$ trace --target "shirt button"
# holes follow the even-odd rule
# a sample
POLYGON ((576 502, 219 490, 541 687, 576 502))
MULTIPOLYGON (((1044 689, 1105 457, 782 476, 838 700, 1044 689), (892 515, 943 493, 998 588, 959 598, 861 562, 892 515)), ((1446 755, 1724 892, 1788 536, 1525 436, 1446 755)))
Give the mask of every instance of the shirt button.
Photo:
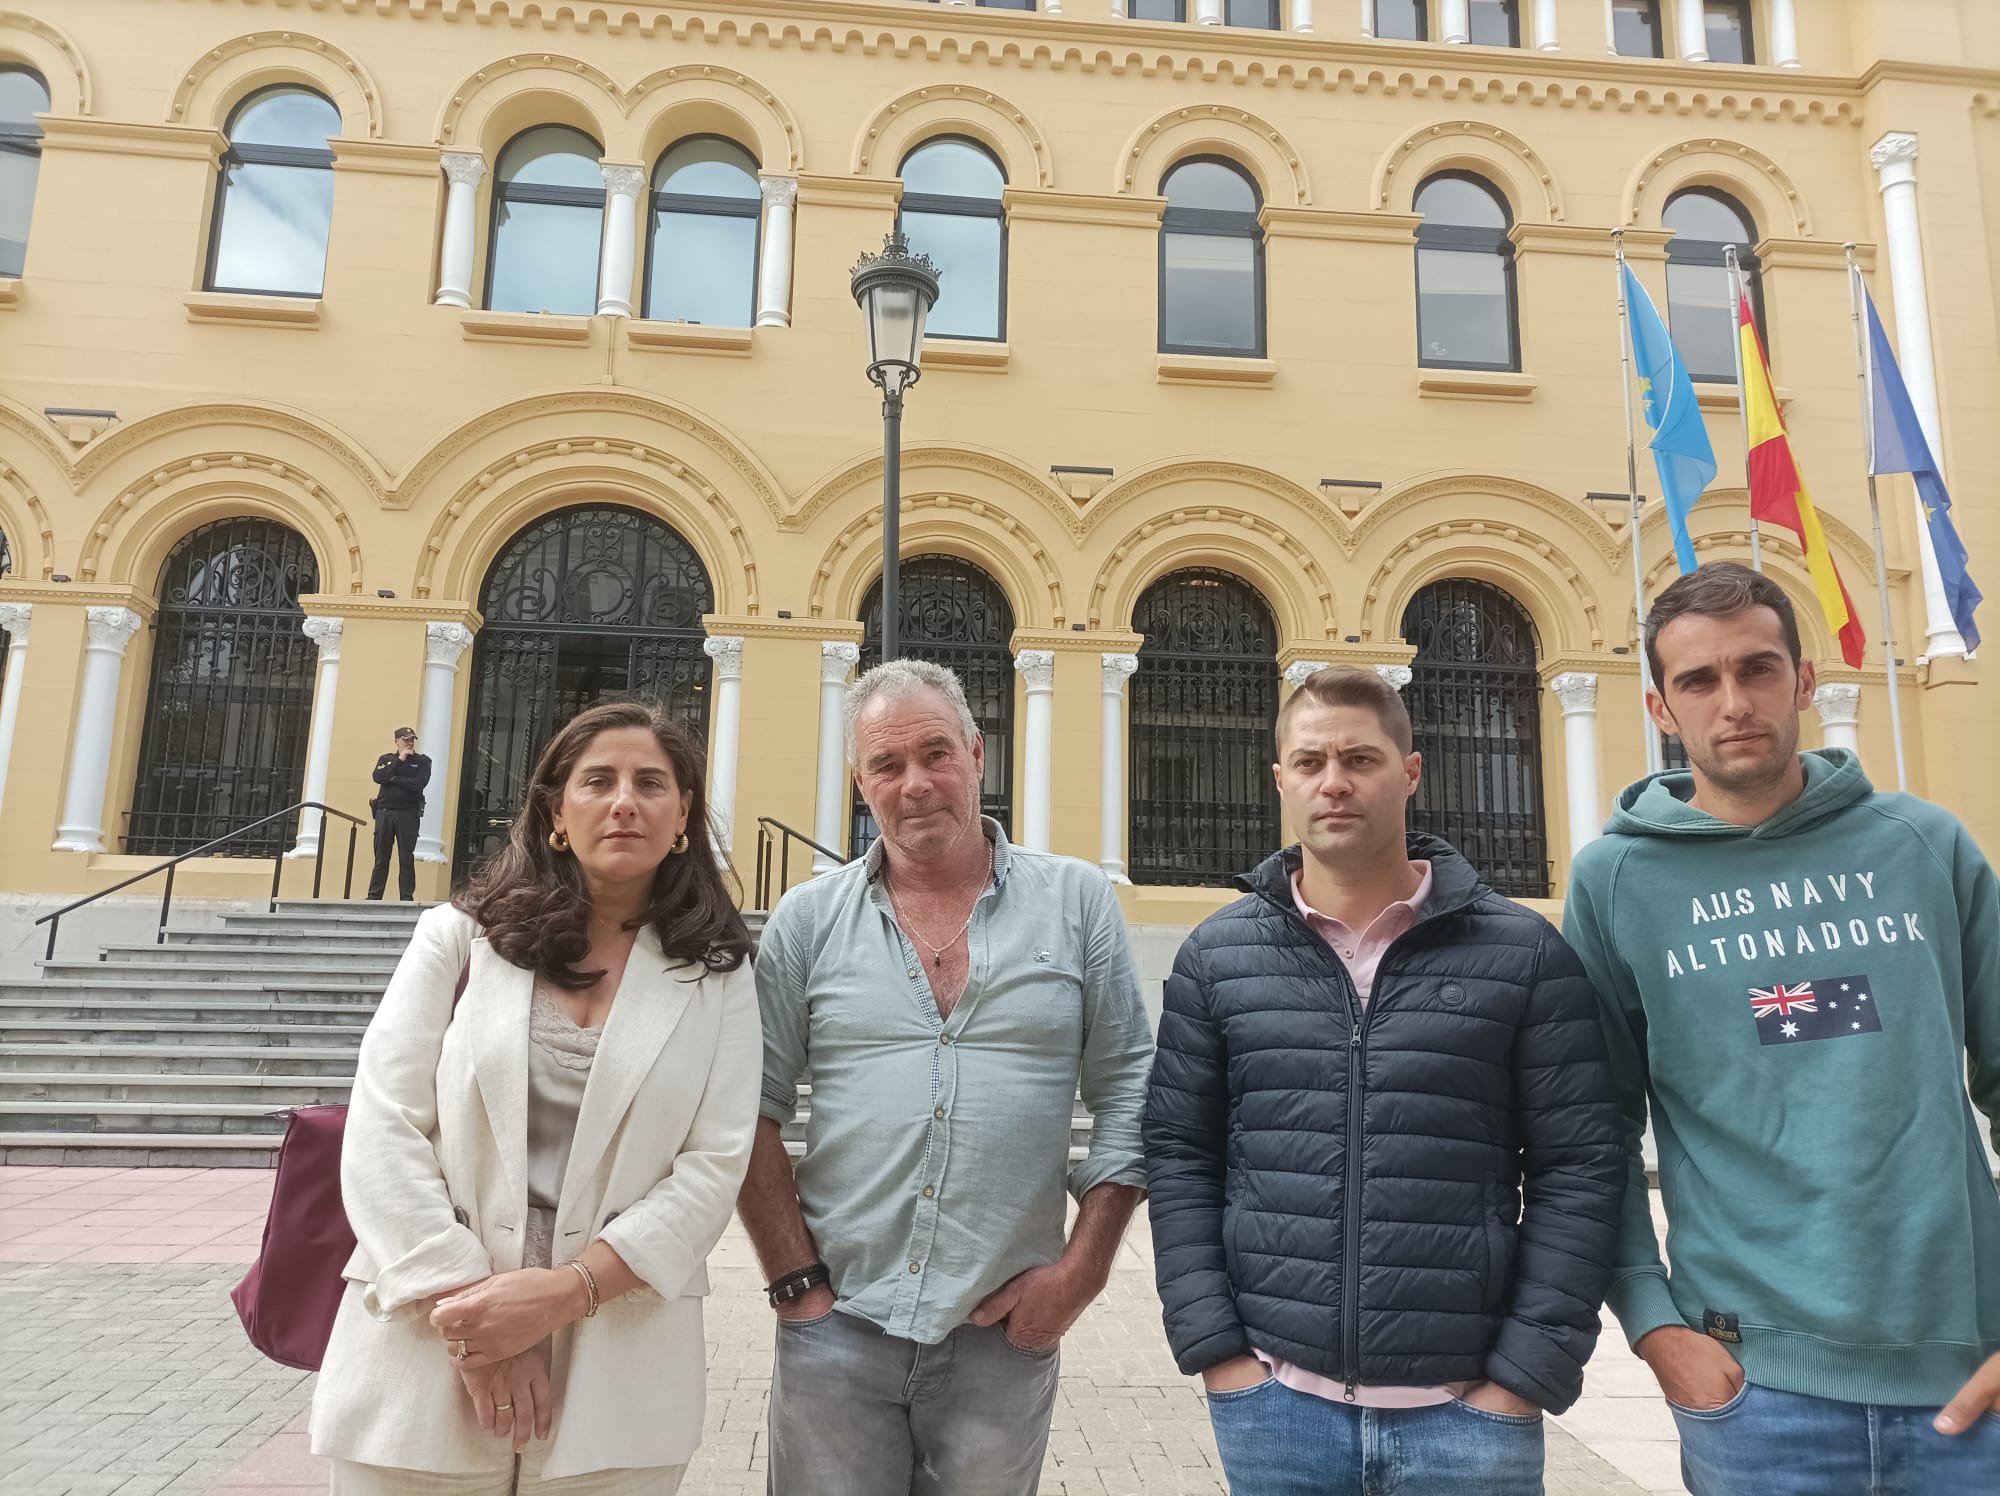
POLYGON ((913 1274, 920 1273, 920 1263, 914 1261, 908 1264, 909 1271, 913 1274))
POLYGON ((939 1044, 949 1046, 952 1042, 952 1037, 947 1033, 940 1035, 939 1044))
POLYGON ((1354 951, 1350 949, 1341 951, 1343 958, 1348 959, 1352 959, 1354 955, 1354 951))
POLYGON ((928 1199, 934 1197, 936 1193, 934 1187, 926 1185, 922 1192, 924 1198, 928 1199))
POLYGON ((934 1119, 943 1120, 946 1116, 945 1108, 938 1107, 934 1109, 934 1119))
POLYGON ((914 967, 907 968, 906 975, 910 978, 915 978, 918 974, 918 970, 914 967))

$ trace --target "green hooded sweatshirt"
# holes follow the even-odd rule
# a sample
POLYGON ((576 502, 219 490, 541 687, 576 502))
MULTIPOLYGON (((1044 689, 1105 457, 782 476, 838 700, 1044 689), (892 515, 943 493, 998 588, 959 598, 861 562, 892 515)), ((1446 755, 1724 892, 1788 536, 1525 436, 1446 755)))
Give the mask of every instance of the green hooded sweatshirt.
POLYGON ((2000 1344, 2000 1204, 1973 1105, 2000 1129, 2000 882, 1966 830, 1949 812, 1905 794, 1876 794, 1850 751, 1806 752, 1802 795, 1756 827, 1733 826, 1693 807, 1690 772, 1657 774, 1623 791, 1605 836, 1576 855, 1563 928, 1597 988, 1627 1136, 1631 1178, 1610 1305, 1632 1344, 1657 1326, 1681 1323, 1724 1342, 1756 1385, 1855 1403, 1941 1406, 2000 1344), (1640 1147, 1650 1107, 1668 1229, 1663 1266, 1649 1208, 1640 1147))

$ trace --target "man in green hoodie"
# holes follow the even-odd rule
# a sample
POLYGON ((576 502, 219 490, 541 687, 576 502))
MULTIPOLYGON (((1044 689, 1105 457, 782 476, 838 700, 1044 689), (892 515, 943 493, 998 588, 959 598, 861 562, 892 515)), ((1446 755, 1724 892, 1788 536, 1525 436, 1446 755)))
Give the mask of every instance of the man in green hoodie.
POLYGON ((1815 690, 1791 605, 1776 583, 1735 563, 1711 562, 1662 592, 1645 623, 1651 715, 1684 743, 1692 770, 1655 775, 1623 791, 1605 836, 1576 854, 1563 929, 1598 990, 1632 1170, 1610 1307, 1658 1379, 1680 1428, 1684 1479, 1696 1496, 1925 1496, 2000 1491, 2000 1205, 1974 1106, 2000 1131, 2000 883, 1965 828, 1948 812, 1904 794, 1876 794, 1847 750, 1797 751, 1801 717, 1815 690), (1641 1148, 1650 1106, 1673 1270, 1663 1265, 1650 1213, 1641 1148))

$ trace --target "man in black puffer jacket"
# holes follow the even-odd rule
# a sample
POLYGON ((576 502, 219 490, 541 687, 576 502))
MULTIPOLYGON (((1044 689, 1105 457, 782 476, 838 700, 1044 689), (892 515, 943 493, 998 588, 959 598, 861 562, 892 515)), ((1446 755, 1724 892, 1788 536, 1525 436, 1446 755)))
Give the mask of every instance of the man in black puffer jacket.
POLYGON ((1611 1276, 1623 1185, 1623 1150, 1595 996, 1575 955, 1546 919, 1494 893, 1445 841, 1405 834, 1405 808, 1422 770, 1401 696, 1372 670, 1328 669, 1308 679, 1279 715, 1277 781, 1302 844, 1275 854, 1242 881, 1247 896, 1203 922, 1184 943, 1168 981, 1144 1132, 1157 1277, 1169 1340, 1182 1371, 1204 1375, 1218 1445, 1234 1496, 1339 1496, 1375 1492, 1524 1496, 1542 1491, 1542 1411, 1563 1412, 1577 1399, 1611 1276))

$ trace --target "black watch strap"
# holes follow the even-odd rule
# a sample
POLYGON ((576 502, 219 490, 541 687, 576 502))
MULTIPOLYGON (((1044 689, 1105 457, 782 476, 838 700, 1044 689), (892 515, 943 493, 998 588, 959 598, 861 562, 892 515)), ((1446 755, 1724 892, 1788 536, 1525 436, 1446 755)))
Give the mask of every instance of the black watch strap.
POLYGON ((797 1301, 815 1286, 830 1283, 830 1271, 824 1262, 816 1262, 781 1277, 767 1287, 768 1300, 772 1308, 779 1308, 797 1301))

